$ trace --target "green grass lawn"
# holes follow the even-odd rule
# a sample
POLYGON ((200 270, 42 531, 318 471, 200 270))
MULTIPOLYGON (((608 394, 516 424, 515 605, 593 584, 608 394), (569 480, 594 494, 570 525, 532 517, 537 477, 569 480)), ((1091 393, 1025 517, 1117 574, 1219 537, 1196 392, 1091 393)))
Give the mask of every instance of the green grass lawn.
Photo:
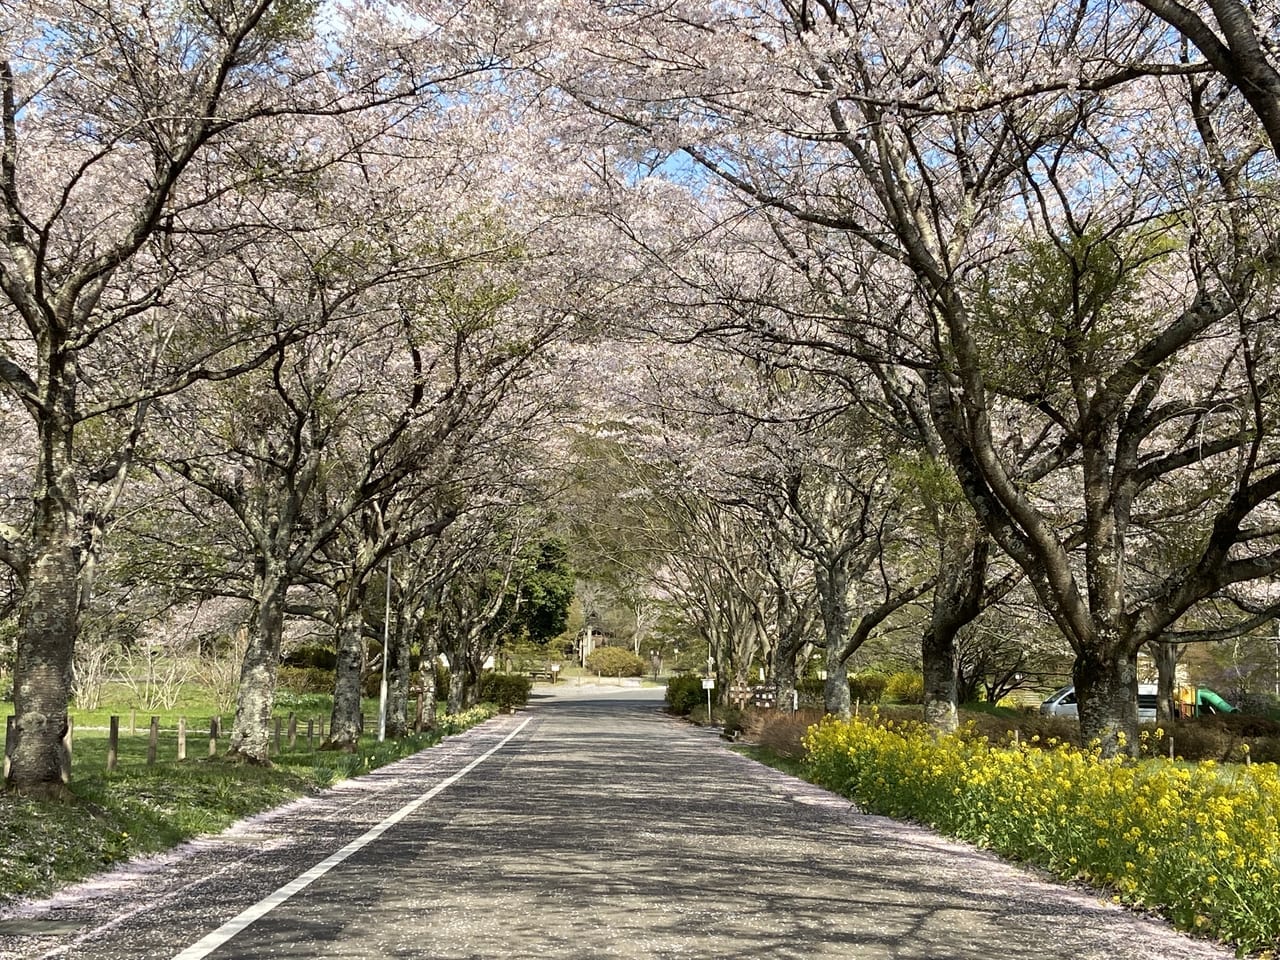
MULTIPOLYGON (((169 711, 155 711, 161 719, 156 763, 147 765, 151 711, 137 713, 136 733, 129 734, 129 710, 72 711, 74 725, 71 801, 43 802, 0 792, 0 904, 24 896, 39 896, 135 855, 158 852, 195 836, 219 831, 239 819, 424 749, 439 741, 442 733, 428 733, 379 744, 376 740, 377 701, 365 701, 366 732, 354 754, 319 751, 318 723, 313 726, 313 744, 307 744, 306 719, 329 718, 329 696, 282 696, 276 714, 282 721, 282 751, 272 751, 272 767, 262 768, 224 761, 232 717, 225 715, 216 758, 208 757, 210 711, 196 697, 169 711), (107 771, 107 732, 111 713, 121 716, 117 768, 107 771), (188 718, 187 760, 177 761, 178 716, 188 718), (299 718, 298 737, 292 750, 287 743, 287 718, 291 712, 299 718)), ((443 732, 457 732, 492 715, 492 708, 486 707, 444 719, 443 732)), ((10 703, 0 715, 11 714, 10 703)))

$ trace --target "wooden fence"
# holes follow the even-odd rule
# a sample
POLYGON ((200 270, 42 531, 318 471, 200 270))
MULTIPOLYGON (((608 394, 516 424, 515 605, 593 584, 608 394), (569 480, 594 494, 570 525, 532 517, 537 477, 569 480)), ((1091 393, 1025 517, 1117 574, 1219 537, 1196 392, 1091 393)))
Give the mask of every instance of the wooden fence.
MULTIPOLYGON (((306 748, 314 750, 318 743, 323 743, 326 733, 326 720, 323 716, 301 720, 291 712, 287 718, 275 717, 269 753, 279 755, 287 746, 290 751, 297 750, 299 741, 305 738, 306 748)), ((188 735, 191 730, 185 717, 177 717, 176 728, 167 728, 164 732, 176 732, 176 749, 170 746, 168 755, 162 756, 162 744, 170 743, 169 738, 162 739, 161 717, 153 715, 148 718, 145 764, 151 766, 162 760, 173 759, 180 762, 188 759, 188 735)), ((106 770, 116 770, 120 761, 121 715, 110 715, 107 732, 106 770)), ((221 716, 215 716, 209 719, 207 756, 211 758, 218 756, 224 733, 221 716)), ((6 717, 4 753, 4 777, 8 777, 14 744, 14 716, 6 717)), ((75 753, 75 722, 69 719, 68 731, 63 739, 65 764, 68 768, 75 753)), ((138 736, 136 711, 130 711, 124 737, 138 736)), ((362 713, 358 727, 363 734, 367 720, 362 713)))

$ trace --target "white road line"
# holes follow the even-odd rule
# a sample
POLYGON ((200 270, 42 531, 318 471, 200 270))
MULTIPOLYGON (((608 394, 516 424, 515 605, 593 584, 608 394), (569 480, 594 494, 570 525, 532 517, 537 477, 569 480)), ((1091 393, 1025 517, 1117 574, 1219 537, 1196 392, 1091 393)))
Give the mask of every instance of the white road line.
POLYGON ((405 805, 361 836, 262 900, 247 909, 175 956, 172 960, 201 960, 230 940, 238 933, 282 904, 351 856, 378 838, 390 828, 413 813, 428 801, 458 781, 504 746, 527 726, 531 719, 527 719, 492 748, 428 791, 405 805))

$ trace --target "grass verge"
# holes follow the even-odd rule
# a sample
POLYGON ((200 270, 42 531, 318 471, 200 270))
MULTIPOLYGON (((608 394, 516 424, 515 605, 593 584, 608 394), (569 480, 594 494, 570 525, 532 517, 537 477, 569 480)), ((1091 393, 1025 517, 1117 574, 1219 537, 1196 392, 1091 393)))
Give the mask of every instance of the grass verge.
POLYGON ((808 779, 808 771, 803 761, 795 758, 778 753, 764 746, 754 744, 738 743, 731 746, 730 749, 757 762, 799 779, 808 779))
POLYGON ((217 832, 242 818, 418 752, 437 743, 443 735, 460 732, 494 715, 495 709, 486 705, 443 719, 440 732, 417 735, 379 744, 371 733, 351 755, 302 749, 282 752, 268 769, 224 762, 221 758, 159 762, 152 766, 126 762, 109 774, 103 764, 77 766, 71 789, 75 799, 65 802, 41 802, 10 794, 0 794, 0 905, 24 897, 38 897, 137 855, 159 852, 198 835, 217 832))

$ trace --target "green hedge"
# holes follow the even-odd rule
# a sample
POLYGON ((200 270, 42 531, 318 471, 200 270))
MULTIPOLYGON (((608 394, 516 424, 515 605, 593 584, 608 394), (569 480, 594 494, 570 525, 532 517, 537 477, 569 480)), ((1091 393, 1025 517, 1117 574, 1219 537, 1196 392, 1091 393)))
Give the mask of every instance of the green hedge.
POLYGON ((668 711, 679 716, 687 716, 692 710, 706 699, 702 686, 702 677, 692 674, 680 674, 667 679, 665 699, 668 711))
POLYGON ((512 709, 526 705, 532 688, 532 679, 524 674, 491 673, 483 674, 480 682, 479 693, 481 701, 493 703, 500 709, 512 709))
MULTIPOLYGON (((879 673, 864 673, 849 677, 850 699, 866 704, 878 703, 884 698, 891 679, 879 673)), ((811 677, 797 681, 796 688, 800 697, 805 702, 822 704, 825 696, 825 680, 811 677)))
POLYGON ((586 659, 586 667, 600 675, 619 677, 634 677, 643 676, 647 668, 646 661, 631 651, 616 647, 600 647, 589 654, 586 659))

